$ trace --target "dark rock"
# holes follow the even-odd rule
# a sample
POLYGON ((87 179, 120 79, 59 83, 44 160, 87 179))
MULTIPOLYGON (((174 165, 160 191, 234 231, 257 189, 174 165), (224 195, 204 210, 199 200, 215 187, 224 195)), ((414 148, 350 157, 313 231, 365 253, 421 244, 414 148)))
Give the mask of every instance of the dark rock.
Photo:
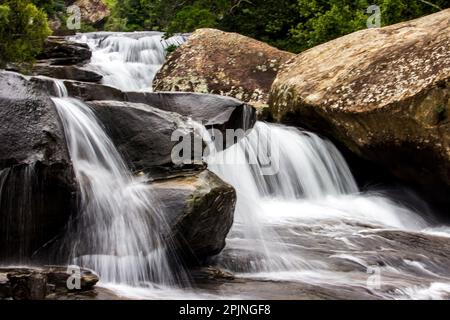
POLYGON ((90 270, 79 268, 79 274, 75 275, 79 278, 80 284, 80 288, 69 289, 67 284, 69 278, 72 274, 67 267, 50 266, 41 268, 36 267, 0 268, 0 299, 28 300, 42 300, 47 299, 49 295, 54 295, 56 294, 60 296, 72 292, 84 292, 92 290, 95 285, 99 280, 98 276, 90 270))
POLYGON ((46 41, 43 52, 39 55, 38 55, 37 59, 42 60, 46 60, 48 64, 55 65, 70 65, 84 63, 90 60, 92 53, 87 44, 79 43, 68 40, 63 37, 49 37, 46 41))
POLYGON ((227 129, 242 129, 246 130, 251 129, 256 121, 256 113, 254 108, 247 104, 234 98, 208 94, 168 92, 142 93, 138 92, 127 92, 126 95, 128 101, 148 104, 153 107, 172 112, 176 112, 184 116, 190 117, 208 127, 212 127, 224 131, 227 129))
POLYGON ((50 65, 46 63, 38 63, 33 66, 32 74, 37 75, 47 76, 52 78, 61 79, 73 80, 87 82, 100 82, 103 76, 95 72, 81 67, 75 66, 58 66, 50 65))
MULTIPOLYGON (((129 166, 135 170, 142 170, 151 173, 153 177, 168 172, 185 169, 184 164, 172 162, 172 150, 179 141, 171 141, 172 134, 178 130, 187 136, 191 136, 195 130, 187 124, 187 119, 178 114, 160 110, 144 104, 114 101, 92 101, 87 104, 92 107, 98 117, 105 127, 109 135, 117 148, 122 154, 127 161, 129 166)), ((195 157, 199 166, 203 166, 200 154, 195 157)), ((201 142, 201 137, 197 135, 197 139, 201 142)), ((196 162, 191 164, 195 166, 196 162)))
MULTIPOLYGON (((116 88, 100 84, 84 82, 69 80, 62 80, 67 89, 69 96, 80 99, 84 101, 105 100, 126 101, 126 94, 116 88)), ((53 80, 44 76, 36 76, 29 79, 34 84, 36 88, 46 91, 49 95, 55 96, 57 92, 53 80)))
POLYGON ((75 81, 64 81, 70 96, 81 99, 85 101, 102 100, 109 100, 123 101, 127 98, 124 93, 118 89, 112 87, 99 84, 88 83, 75 81))
POLYGON ((191 264, 197 264, 206 258, 220 253, 225 246, 225 239, 233 223, 233 218, 236 201, 236 193, 233 187, 224 182, 214 174, 208 171, 203 171, 197 174, 154 182, 152 185, 164 208, 169 214, 167 220, 172 230, 171 236, 175 241, 177 249, 182 257, 191 264))
POLYGON ((71 213, 72 195, 76 190, 76 185, 62 127, 55 107, 51 99, 42 91, 35 88, 34 84, 28 81, 20 75, 9 72, 0 72, 0 258, 3 263, 23 262, 32 257, 33 253, 58 234, 63 228, 71 213))

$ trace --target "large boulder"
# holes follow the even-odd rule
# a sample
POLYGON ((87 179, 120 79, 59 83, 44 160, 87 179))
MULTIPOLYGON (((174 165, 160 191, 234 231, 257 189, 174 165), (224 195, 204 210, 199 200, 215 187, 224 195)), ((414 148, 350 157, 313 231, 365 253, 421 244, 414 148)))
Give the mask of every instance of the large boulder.
POLYGON ((38 55, 37 59, 42 60, 46 60, 49 64, 56 65, 68 65, 84 63, 89 61, 92 55, 92 53, 87 44, 71 41, 64 37, 48 37, 45 43, 43 51, 38 55))
POLYGON ((271 85, 281 65, 296 55, 282 51, 258 41, 235 33, 228 33, 212 29, 199 29, 192 34, 187 41, 170 55, 154 80, 154 91, 182 91, 219 94, 233 97, 251 104, 257 108, 262 108, 266 106, 271 85))
POLYGON ((62 127, 55 106, 47 94, 35 88, 33 84, 20 75, 9 72, 0 72, 0 259, 3 263, 24 262, 32 256, 34 252, 58 234, 63 228, 71 213, 72 194, 76 191, 76 185, 62 127))
POLYGON ((225 245, 225 239, 233 223, 233 218, 236 201, 236 193, 233 187, 225 183, 213 173, 206 170, 199 173, 162 180, 152 183, 153 189, 160 200, 165 210, 168 214, 167 219, 172 231, 170 235, 173 239, 180 255, 188 262, 192 264, 197 264, 206 258, 220 253, 225 245))
POLYGON ((75 270, 69 267, 47 266, 41 268, 33 267, 0 268, 0 299, 29 300, 41 300, 48 299, 54 295, 68 295, 69 293, 91 291, 95 285, 99 280, 98 276, 90 270, 84 269, 75 270), (77 273, 73 280, 69 279, 74 270, 77 273), (69 289, 67 284, 68 282, 74 284, 74 289, 69 289), (79 280, 79 287, 75 286, 79 280))
POLYGON ((157 92, 153 93, 127 92, 126 97, 127 101, 144 103, 159 109, 171 112, 175 112, 201 123, 209 128, 214 128, 222 131, 225 133, 227 129, 239 129, 248 130, 252 128, 256 121, 256 116, 255 109, 249 105, 231 97, 222 97, 217 95, 179 92, 157 92))
POLYGON ((92 82, 96 83, 102 80, 103 76, 95 72, 79 66, 71 65, 63 66, 53 65, 46 63, 36 63, 32 69, 32 73, 35 75, 45 76, 58 79, 63 79, 79 81, 86 82, 92 82))
MULTIPOLYGON (((231 97, 224 97, 216 95, 180 92, 123 92, 116 88, 104 85, 70 80, 64 80, 63 82, 70 96, 86 101, 110 101, 129 102, 142 104, 146 104, 152 107, 170 112, 174 112, 196 121, 204 125, 209 128, 214 128, 220 130, 225 134, 227 129, 239 129, 248 130, 252 128, 256 121, 256 113, 254 108, 249 105, 231 97)), ((39 88, 47 91, 54 96, 56 92, 53 80, 45 77, 31 77, 31 81, 39 88)))
POLYGON ((173 161, 172 152, 179 141, 172 138, 173 133, 177 131, 184 137, 192 139, 196 138, 201 144, 201 137, 189 123, 188 119, 178 114, 161 110, 145 104, 115 101, 92 101, 87 103, 95 112, 119 151, 124 157, 130 167, 136 171, 143 171, 151 173, 153 177, 170 174, 177 171, 198 167, 203 167, 202 154, 194 154, 194 148, 191 149, 192 153, 187 160, 193 159, 191 166, 173 161))
POLYGON ((97 26, 105 21, 106 18, 110 16, 111 13, 108 7, 103 0, 77 0, 72 4, 80 7, 81 17, 83 21, 89 23, 90 25, 97 26))
POLYGON ((383 28, 363 30, 321 45, 304 52, 283 67, 273 84, 270 101, 271 112, 275 120, 304 127, 329 136, 343 144, 356 155, 386 167, 394 174, 405 181, 410 182, 437 202, 449 203, 450 186, 450 76, 450 34, 449 30, 450 10, 446 10, 415 20, 383 28))

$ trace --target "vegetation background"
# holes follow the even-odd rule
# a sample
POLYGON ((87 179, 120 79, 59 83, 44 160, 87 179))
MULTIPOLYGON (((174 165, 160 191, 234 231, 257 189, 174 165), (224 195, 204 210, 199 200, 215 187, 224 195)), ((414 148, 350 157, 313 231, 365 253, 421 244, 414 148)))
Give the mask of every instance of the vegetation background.
MULTIPOLYGON (((83 31, 93 31, 97 29, 114 31, 160 30, 170 35, 179 32, 191 32, 198 28, 209 27, 242 34, 268 43, 281 49, 297 53, 322 43, 352 32, 365 28, 368 15, 366 11, 370 5, 378 5, 381 9, 381 22, 383 26, 420 17, 450 7, 450 0, 268 0, 103 0, 110 8, 111 14, 101 27, 83 26, 83 31)), ((67 0, 0 0, 0 67, 8 62, 31 62, 41 49, 45 38, 52 33, 48 26, 48 19, 58 18, 65 22, 65 8, 75 2, 67 0)))

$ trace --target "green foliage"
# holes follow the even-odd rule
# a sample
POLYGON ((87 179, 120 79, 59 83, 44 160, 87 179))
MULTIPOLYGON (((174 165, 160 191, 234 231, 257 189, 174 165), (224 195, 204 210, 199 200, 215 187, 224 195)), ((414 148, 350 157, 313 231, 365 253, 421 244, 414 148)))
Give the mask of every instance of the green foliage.
POLYGON ((444 8, 450 6, 449 1, 434 1, 435 6, 423 1, 417 0, 415 1, 407 0, 300 0, 298 2, 298 10, 301 21, 291 29, 290 33, 294 41, 297 45, 293 51, 300 51, 317 45, 355 31, 363 29, 367 27, 366 23, 368 16, 365 11, 371 5, 378 5, 381 10, 381 20, 382 26, 390 25, 399 22, 413 19, 424 15, 433 13, 439 11, 438 7, 444 8))
POLYGON ((175 51, 178 47, 177 45, 173 44, 171 45, 169 45, 165 50, 167 54, 170 54, 175 51))
POLYGON ((217 20, 215 15, 211 11, 206 8, 203 8, 197 4, 191 6, 187 6, 183 8, 176 14, 175 18, 170 25, 166 31, 170 33, 181 32, 191 32, 198 28, 213 27, 217 27, 217 20))
POLYGON ((154 30, 166 31, 169 35, 178 32, 191 32, 198 28, 211 27, 238 33, 252 37, 289 51, 298 52, 343 35, 365 28, 368 15, 365 10, 372 4, 380 6, 383 26, 420 17, 450 6, 450 1, 446 0, 312 0, 107 0, 113 12, 107 24, 107 29, 117 31, 154 30))
POLYGON ((47 15, 43 10, 38 8, 28 0, 6 0, 1 2, 0 9, 0 39, 2 40, 0 44, 0 66, 4 66, 8 62, 31 62, 36 55, 41 51, 45 40, 51 32, 47 23, 47 15))

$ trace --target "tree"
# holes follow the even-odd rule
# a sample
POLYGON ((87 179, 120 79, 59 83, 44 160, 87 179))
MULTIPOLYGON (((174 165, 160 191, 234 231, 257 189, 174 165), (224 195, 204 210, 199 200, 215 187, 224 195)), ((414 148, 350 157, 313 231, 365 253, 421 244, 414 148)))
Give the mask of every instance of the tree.
POLYGON ((8 62, 31 62, 36 55, 41 51, 45 40, 51 32, 48 26, 47 17, 44 11, 38 8, 28 0, 3 0, 0 6, 0 37, 2 41, 0 44, 0 65, 4 66, 8 62))

